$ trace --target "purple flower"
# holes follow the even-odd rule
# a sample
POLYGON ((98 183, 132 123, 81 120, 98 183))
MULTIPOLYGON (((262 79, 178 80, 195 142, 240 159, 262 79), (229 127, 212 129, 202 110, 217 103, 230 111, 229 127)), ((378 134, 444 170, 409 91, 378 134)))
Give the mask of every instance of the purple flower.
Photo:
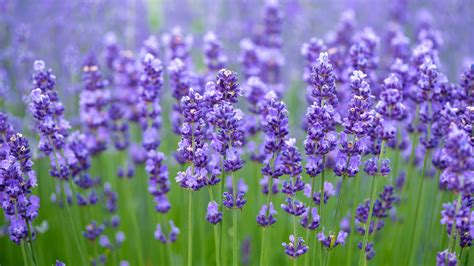
POLYGON ((326 248, 331 249, 336 247, 340 244, 343 245, 345 244, 345 240, 348 234, 346 232, 342 231, 340 231, 337 236, 333 234, 330 234, 326 237, 323 231, 317 234, 318 239, 326 248))
POLYGON ((304 254, 308 251, 308 246, 305 245, 304 242, 303 238, 299 237, 297 241, 295 239, 294 235, 290 235, 289 240, 291 241, 287 244, 288 243, 282 243, 282 245, 285 249, 285 253, 289 256, 293 258, 296 258, 304 254))
POLYGON ((222 213, 218 211, 218 206, 217 202, 213 201, 209 202, 207 210, 206 218, 210 223, 215 225, 215 224, 219 223, 222 219, 222 213))
MULTIPOLYGON (((368 260, 371 260, 375 255, 374 243, 372 242, 368 242, 365 248, 366 259, 368 260)), ((362 249, 362 242, 359 242, 358 244, 358 248, 361 249, 362 249)))
POLYGON ((92 223, 88 224, 83 232, 83 236, 88 239, 92 241, 93 241, 99 237, 101 235, 105 228, 103 224, 98 225, 96 221, 92 221, 92 223))
POLYGON ((225 67, 225 65, 227 62, 227 56, 223 52, 221 43, 213 32, 208 32, 204 35, 203 42, 204 62, 207 67, 209 74, 214 75, 216 72, 225 67))
POLYGON ((314 206, 313 208, 307 207, 305 212, 304 213, 301 217, 300 224, 305 228, 310 230, 314 230, 318 228, 319 227, 320 217, 317 212, 317 210, 314 206))
POLYGON ((106 109, 109 103, 111 96, 109 91, 104 88, 109 84, 102 79, 99 68, 94 57, 90 56, 83 67, 83 77, 84 89, 80 95, 80 100, 79 104, 80 108, 80 118, 82 123, 83 123, 87 138, 86 143, 93 156, 105 150, 107 146, 108 134, 108 121, 109 117, 106 109))
POLYGON ((436 258, 436 265, 439 266, 457 266, 458 264, 457 257, 455 252, 450 253, 447 249, 445 250, 437 253, 436 258))
POLYGON ((306 205, 305 207, 304 203, 297 200, 293 200, 291 197, 287 197, 285 201, 286 201, 286 204, 281 204, 281 208, 291 215, 298 216, 302 215, 305 211, 306 205))
MULTIPOLYGON (((335 195, 335 192, 333 184, 330 182, 325 181, 324 184, 324 204, 326 204, 330 197, 335 195)), ((312 197, 313 200, 315 204, 320 205, 321 201, 321 191, 317 192, 315 192, 312 197)))
POLYGON ((230 209, 235 208, 240 209, 244 206, 247 201, 244 197, 244 192, 241 192, 241 191, 236 194, 236 199, 234 200, 233 194, 226 192, 223 193, 223 205, 230 209))
POLYGON ((275 223, 276 221, 277 220, 273 217, 278 213, 275 210, 272 201, 271 203, 270 201, 269 206, 265 205, 262 206, 257 217, 257 222, 260 226, 265 227, 267 227, 275 223))

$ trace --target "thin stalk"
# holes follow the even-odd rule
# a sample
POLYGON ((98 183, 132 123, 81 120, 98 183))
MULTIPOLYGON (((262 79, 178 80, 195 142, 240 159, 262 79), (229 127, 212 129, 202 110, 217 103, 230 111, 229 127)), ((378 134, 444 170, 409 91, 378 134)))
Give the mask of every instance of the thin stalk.
POLYGON ((37 262, 34 249, 33 246, 32 238, 31 233, 31 228, 30 223, 31 222, 27 221, 28 235, 28 242, 29 248, 31 252, 32 257, 34 265, 37 265, 37 262))
POLYGON ((193 191, 190 190, 189 192, 188 209, 188 266, 192 266, 192 241, 193 243, 192 236, 192 230, 193 222, 192 218, 193 214, 193 206, 192 208, 193 200, 193 191))
MULTIPOLYGON (((233 211, 232 209, 233 215, 233 266, 237 266, 238 262, 238 257, 237 232, 237 208, 234 206, 233 211)), ((237 184, 235 176, 232 173, 232 187, 234 204, 235 205, 236 205, 237 191, 237 184)))
POLYGON ((336 211, 333 220, 333 228, 336 232, 337 228, 337 222, 339 221, 340 217, 339 217, 341 212, 340 210, 342 205, 344 205, 344 197, 345 195, 344 190, 347 178, 344 174, 342 181, 341 187, 339 191, 339 195, 340 194, 338 198, 336 211))
POLYGON ((355 237, 355 227, 354 229, 355 224, 354 222, 356 214, 357 205, 357 201, 359 194, 360 184, 360 180, 362 177, 357 174, 355 178, 357 178, 356 182, 356 186, 354 200, 354 204, 352 208, 350 223, 350 230, 348 250, 347 263, 348 266, 351 265, 352 261, 353 240, 355 237))
POLYGON ((428 159, 429 155, 429 152, 426 152, 424 156, 423 165, 421 175, 421 183, 418 188, 418 190, 416 196, 417 197, 416 201, 416 205, 415 209, 414 218, 413 233, 411 234, 411 238, 408 250, 407 263, 409 264, 411 261, 411 257, 413 253, 413 247, 415 240, 415 236, 417 235, 417 231, 418 219, 421 203, 423 199, 422 195, 423 193, 425 174, 428 159))
MULTIPOLYGON (((325 158, 323 158, 323 167, 321 183, 320 205, 320 213, 321 211, 320 218, 320 222, 321 232, 324 228, 323 224, 324 208, 324 204, 325 206, 324 200, 325 198, 324 193, 325 171, 324 167, 325 163, 325 158)), ((320 251, 320 264, 321 266, 323 265, 324 249, 323 245, 321 242, 320 251)))
MULTIPOLYGON (((313 194, 315 193, 316 185, 316 177, 310 177, 312 178, 311 185, 311 191, 309 207, 311 208, 311 205, 313 205, 313 194)), ((309 237, 310 231, 308 228, 306 231, 306 240, 307 240, 309 245, 311 245, 311 244, 309 240, 310 239, 309 237)), ((304 265, 307 266, 309 265, 309 253, 306 257, 305 255, 305 260, 304 265)), ((315 243, 317 243, 316 238, 312 238, 315 243)), ((315 255, 315 251, 311 253, 315 255)), ((317 244, 312 245, 314 246, 317 244)))
POLYGON ((81 259, 85 265, 87 264, 85 260, 85 256, 82 249, 76 228, 74 222, 71 211, 69 205, 67 201, 66 191, 65 188, 64 181, 61 182, 63 193, 63 202, 66 208, 66 211, 69 219, 70 225, 72 228, 74 239, 78 248, 81 259))
POLYGON ((24 241, 21 245, 21 250, 24 263, 25 266, 28 266, 29 265, 25 250, 25 243, 24 241))
POLYGON ((385 141, 383 140, 381 144, 381 148, 377 164, 378 162, 377 174, 373 176, 372 180, 370 201, 369 212, 367 223, 365 228, 365 232, 364 236, 360 255, 359 260, 359 265, 364 264, 364 266, 367 262, 367 260, 365 254, 365 248, 367 244, 369 233, 371 222, 372 221, 373 209, 375 201, 376 190, 378 177, 379 172, 380 172, 382 156, 384 151, 385 141))
MULTIPOLYGON (((260 258, 260 265, 264 265, 265 249, 265 245, 266 239, 265 234, 266 228, 264 227, 263 226, 262 237, 261 251, 260 258)), ((269 177, 270 181, 269 182, 269 186, 267 198, 267 202, 266 204, 268 212, 269 210, 269 205, 271 201, 273 182, 273 178, 271 177, 269 177)))
MULTIPOLYGON (((439 204, 441 196, 441 193, 439 193, 439 189, 436 185, 435 194, 435 204, 432 209, 432 211, 429 218, 429 227, 428 227, 426 243, 425 248, 423 253, 425 254, 423 260, 423 265, 426 265, 426 262, 428 258, 429 247, 432 243, 430 242, 431 232, 434 220, 435 213, 438 209, 439 204)), ((440 170, 437 170, 435 182, 440 179, 439 178, 440 174, 440 170)))
MULTIPOLYGON (((296 240, 297 238, 297 217, 293 215, 293 234, 295 238, 296 240)), ((297 264, 297 260, 296 258, 292 258, 293 264, 293 266, 296 266, 297 264)))
MULTIPOLYGON (((451 252, 452 252, 453 248, 452 247, 454 243, 454 236, 456 233, 456 228, 455 224, 454 224, 451 229, 451 233, 449 238, 448 247, 448 251, 451 252)), ((458 195, 456 207, 454 215, 455 218, 457 214, 461 205, 462 193, 458 193, 458 195)), ((448 256, 446 256, 446 265, 448 265, 448 256)))
MULTIPOLYGON (((220 245, 219 241, 220 241, 218 228, 217 225, 213 225, 214 236, 215 242, 215 247, 216 251, 215 253, 216 265, 219 266, 221 265, 220 260, 220 245)), ((214 201, 213 191, 212 190, 212 186, 208 186, 209 195, 212 202, 213 201, 214 201)))

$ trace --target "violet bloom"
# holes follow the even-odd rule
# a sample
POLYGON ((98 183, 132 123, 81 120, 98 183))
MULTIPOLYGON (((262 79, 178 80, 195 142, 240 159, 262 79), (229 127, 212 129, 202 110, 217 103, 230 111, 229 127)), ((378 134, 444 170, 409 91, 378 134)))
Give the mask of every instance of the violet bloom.
POLYGON ((347 232, 341 231, 336 235, 330 233, 327 237, 322 230, 317 236, 322 245, 327 248, 330 249, 337 247, 339 245, 343 245, 345 244, 345 240, 347 236, 347 232))
POLYGON ((205 124, 203 106, 203 97, 192 89, 190 89, 188 95, 181 99, 181 105, 184 121, 180 129, 182 137, 178 145, 178 150, 179 156, 187 162, 189 162, 193 165, 188 166, 187 170, 178 172, 176 180, 183 188, 191 190, 197 190, 206 185, 207 171, 206 167, 208 162, 207 153, 208 146, 205 142, 205 124))
POLYGON ((245 80, 247 80, 253 76, 258 77, 260 73, 261 69, 261 64, 259 56, 259 52, 256 44, 252 40, 248 39, 241 39, 240 44, 241 53, 239 59, 239 60, 242 65, 242 72, 243 70, 245 80))
POLYGON ((307 110, 306 116, 307 132, 307 136, 304 142, 305 150, 308 160, 306 166, 306 172, 313 178, 323 171, 324 166, 323 163, 325 156, 336 147, 337 135, 335 132, 335 126, 339 118, 334 109, 333 104, 337 104, 337 99, 335 95, 335 79, 332 66, 329 62, 327 53, 321 53, 315 66, 313 67, 311 75, 311 84, 313 87, 312 95, 315 101, 307 110))
POLYGON ((374 32, 371 28, 364 28, 364 30, 357 35, 355 43, 351 46, 349 52, 351 64, 353 70, 359 70, 363 72, 368 74, 371 80, 376 80, 372 77, 375 73, 374 72, 378 65, 379 57, 375 54, 380 41, 378 36, 374 32))
POLYGON ((157 224, 156 231, 155 229, 154 236, 155 238, 164 244, 168 243, 172 243, 176 241, 179 234, 180 234, 180 230, 177 228, 172 220, 169 221, 170 229, 167 237, 162 230, 161 224, 157 224))
MULTIPOLYGON (((336 193, 336 192, 332 183, 327 181, 325 181, 324 184, 324 196, 323 200, 325 205, 328 202, 329 198, 335 195, 336 193)), ((316 205, 320 205, 321 203, 321 191, 317 192, 314 192, 312 195, 312 199, 316 205)), ((311 195, 310 193, 309 196, 311 195)))
POLYGON ((84 89, 80 95, 80 100, 79 104, 80 108, 80 118, 87 136, 87 146, 92 155, 99 154, 107 148, 108 132, 108 118, 107 108, 111 97, 109 91, 105 88, 108 84, 107 81, 103 80, 98 66, 94 57, 89 57, 83 67, 83 77, 84 89))
POLYGON ((186 63, 189 60, 190 52, 193 41, 192 37, 189 35, 184 35, 180 27, 173 27, 171 32, 164 35, 162 39, 166 49, 167 55, 169 61, 176 59, 179 59, 186 63))
POLYGON ((441 212, 441 219, 440 223, 447 226, 446 227, 447 232, 450 236, 453 232, 453 226, 455 226, 456 234, 461 238, 459 243, 461 248, 467 247, 472 245, 472 238, 471 231, 472 225, 470 221, 474 211, 471 211, 472 205, 472 198, 470 195, 466 195, 461 202, 461 204, 457 210, 457 214, 456 211, 457 202, 445 203, 443 205, 443 209, 441 212))
POLYGON ((269 206, 265 205, 262 206, 257 217, 257 223, 260 225, 258 226, 267 227, 275 223, 276 221, 276 219, 274 217, 277 213, 274 208, 273 203, 272 204, 270 201, 269 206))
POLYGON ((306 210, 301 217, 300 224, 305 228, 309 230, 314 230, 318 228, 320 223, 320 216, 319 216, 316 208, 314 206, 313 208, 307 207, 306 210))
POLYGON ((213 32, 207 32, 204 36, 203 41, 204 63, 207 67, 208 72, 207 75, 208 78, 205 80, 211 81, 209 80, 213 79, 216 72, 225 67, 225 65, 228 61, 227 56, 223 53, 222 49, 222 45, 220 41, 217 37, 213 32))
POLYGON ((29 241, 32 241, 31 236, 34 236, 34 231, 29 230, 34 228, 30 226, 34 219, 38 216, 40 204, 40 198, 31 194, 31 189, 37 186, 36 175, 32 169, 33 163, 31 159, 31 153, 28 141, 21 133, 13 133, 11 125, 8 122, 6 115, 0 113, 1 120, 0 123, 0 145, 1 149, 0 168, 0 204, 5 213, 6 220, 10 222, 8 226, 8 231, 10 238, 14 243, 19 244, 24 241, 29 237, 29 241))
POLYGON ((167 159, 163 153, 156 151, 160 144, 159 130, 161 129, 161 107, 159 102, 161 90, 163 85, 163 67, 160 60, 156 58, 148 52, 144 57, 142 63, 142 70, 140 78, 139 95, 139 107, 140 123, 143 130, 143 134, 142 147, 146 150, 145 165, 145 169, 149 177, 148 186, 148 190, 154 198, 156 211, 163 213, 168 212, 171 207, 166 194, 170 189, 170 183, 168 179, 168 169, 164 162, 167 159))
POLYGON ((304 240, 300 237, 296 240, 294 236, 292 235, 291 234, 289 238, 290 242, 288 243, 282 243, 282 245, 285 249, 285 253, 292 258, 296 258, 304 254, 309 250, 308 246, 304 244, 304 240))
POLYGON ((88 224, 83 232, 83 236, 88 239, 92 241, 93 241, 99 237, 105 229, 105 226, 101 224, 97 224, 97 222, 95 221, 91 222, 93 223, 88 224))
POLYGON ((460 129, 454 124, 452 124, 449 129, 449 133, 445 141, 445 145, 443 152, 447 158, 448 166, 441 174, 439 182, 440 188, 449 190, 457 193, 462 192, 469 194, 473 194, 474 187, 472 177, 472 169, 474 164, 473 155, 473 149, 469 142, 469 137, 464 130, 460 129))
MULTIPOLYGON (((368 242, 365 248, 366 259, 368 260, 371 260, 375 255, 374 243, 372 242, 368 242)), ((359 242, 358 244, 358 248, 361 249, 362 249, 362 242, 359 242)))
POLYGON ((222 220, 222 212, 219 212, 217 202, 214 201, 210 201, 208 205, 206 217, 207 221, 214 225, 218 223, 222 220))
POLYGON ((287 197, 286 200, 286 204, 281 204, 281 208, 287 212, 288 213, 295 216, 301 216, 305 211, 306 207, 303 202, 297 201, 299 200, 294 200, 290 197, 287 197))
POLYGON ((457 266, 458 264, 457 256, 455 252, 449 252, 446 248, 446 250, 437 253, 436 258, 436 266, 457 266))
POLYGON ((171 114, 171 118, 172 128, 174 133, 179 133, 179 128, 182 121, 180 106, 179 104, 181 100, 181 98, 187 95, 190 87, 191 87, 191 81, 190 74, 185 64, 181 59, 175 59, 169 63, 168 68, 170 82, 170 86, 172 91, 172 96, 176 99, 177 103, 173 105, 173 108, 171 114))
POLYGON ((51 166, 50 175, 61 180, 67 180, 69 176, 69 171, 65 159, 61 154, 64 148, 67 135, 70 127, 68 122, 64 118, 64 107, 59 100, 58 94, 54 87, 55 83, 55 77, 50 70, 46 70, 44 61, 35 61, 34 66, 35 72, 33 76, 33 84, 35 87, 30 94, 30 110, 34 117, 37 129, 40 135, 39 148, 41 152, 50 157, 51 166))

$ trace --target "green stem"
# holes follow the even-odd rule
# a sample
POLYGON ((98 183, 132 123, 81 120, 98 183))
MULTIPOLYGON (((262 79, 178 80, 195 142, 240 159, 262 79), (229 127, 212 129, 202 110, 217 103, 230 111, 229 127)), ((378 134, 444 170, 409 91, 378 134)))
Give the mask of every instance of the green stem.
MULTIPOLYGON (((321 183, 320 189, 321 187, 320 202, 320 227, 322 232, 324 228, 323 224, 324 208, 325 203, 324 202, 324 197, 325 199, 324 193, 325 173, 324 164, 325 166, 325 158, 323 158, 323 167, 321 183)), ((324 248, 321 242, 320 253, 320 265, 322 266, 323 264, 324 258, 323 260, 324 254, 324 248)))
MULTIPOLYGON (((218 266, 222 265, 220 263, 220 246, 219 239, 220 241, 219 234, 219 233, 217 225, 213 225, 214 237, 215 241, 215 245, 216 253, 215 251, 216 256, 215 257, 216 261, 216 265, 218 266)), ((213 191, 212 190, 212 186, 208 186, 208 189, 211 202, 212 201, 214 201, 213 191)))
MULTIPOLYGON (((265 234, 266 228, 264 227, 263 226, 262 237, 261 251, 260 258, 260 265, 264 265, 265 249, 265 245, 266 239, 265 234)), ((267 205, 267 211, 269 211, 272 193, 273 182, 273 178, 271 177, 268 178, 270 179, 269 182, 267 200, 266 207, 267 205)))
POLYGON ((407 263, 410 264, 411 260, 411 257, 413 253, 413 247, 417 233, 417 229, 418 219, 421 203, 423 199, 422 195, 423 193, 425 174, 428 159, 429 155, 429 151, 427 151, 424 156, 423 165, 421 175, 421 183, 418 188, 418 190, 416 196, 417 197, 416 202, 416 206, 414 215, 414 219, 413 232, 411 235, 411 239, 409 243, 408 254, 407 259, 408 259, 407 263))
MULTIPOLYGON (((237 266, 238 262, 238 251, 239 249, 237 244, 237 240, 238 236, 237 233, 238 229, 237 220, 237 206, 233 206, 235 207, 232 209, 233 215, 233 226, 232 224, 233 230, 233 266, 237 266)), ((236 204, 237 194, 237 184, 235 176, 232 173, 232 186, 234 205, 236 204)))
MULTIPOLYGON (((310 177, 312 178, 311 185, 311 192, 309 206, 313 205, 314 201, 313 200, 313 196, 315 192, 316 186, 316 177, 310 177)), ((310 231, 308 228, 306 231, 306 241, 308 241, 308 244, 312 246, 316 246, 316 242, 317 243, 315 236, 314 238, 312 238, 314 243, 311 245, 309 238, 310 231)), ((307 266, 309 265, 309 254, 305 256, 305 261, 304 265, 307 266)), ((315 248, 315 251, 311 252, 313 256, 315 254, 316 250, 315 248)))
MULTIPOLYGON (((454 242, 454 236, 456 233, 456 226, 452 226, 451 233, 449 238, 448 247, 448 251, 451 252, 452 252, 453 248, 452 247, 454 242)), ((457 214, 461 204, 462 197, 462 193, 458 193, 458 196, 454 216, 455 218, 457 214)), ((447 262, 448 256, 446 256, 446 265, 448 265, 448 260, 447 262)))
POLYGON ((362 177, 357 174, 355 177, 357 179, 356 182, 356 187, 354 197, 354 203, 352 207, 351 217, 350 222, 350 231, 348 248, 347 265, 351 265, 352 261, 353 240, 355 237, 354 225, 355 226, 354 220, 356 215, 357 203, 358 195, 359 197, 360 180, 362 177))
POLYGON ((61 182, 63 193, 63 202, 66 208, 66 210, 69 220, 71 228, 72 228, 73 234, 74 239, 79 251, 79 254, 83 263, 85 263, 82 265, 86 265, 85 256, 83 252, 75 225, 74 221, 69 205, 67 201, 66 191, 65 188, 64 181, 61 182))
MULTIPOLYGON (((435 199, 435 203, 433 207, 428 222, 429 220, 429 225, 427 233, 427 238, 425 242, 426 243, 424 251, 423 265, 426 265, 426 262, 428 258, 428 254, 430 250, 429 246, 433 244, 430 242, 431 232, 434 221, 435 213, 438 209, 440 198, 439 188, 436 185, 435 190, 435 196, 434 194, 435 199)), ((439 179, 440 174, 440 170, 438 170, 434 182, 436 183, 439 179)))
POLYGON ((193 191, 189 191, 188 210, 188 266, 192 266, 192 236, 193 216, 193 209, 192 205, 193 201, 193 191))
POLYGON ((29 265, 28 260, 26 254, 24 244, 25 246, 25 242, 24 241, 21 245, 21 250, 24 263, 25 266, 28 266, 29 265))
MULTIPOLYGON (((293 215, 293 234, 295 238, 296 240, 297 238, 297 217, 293 215)), ((296 266, 297 262, 297 259, 296 258, 292 258, 293 264, 293 266, 296 266)))
POLYGON ((377 164, 378 162, 377 174, 373 176, 372 180, 371 189, 370 200, 369 213, 367 223, 365 227, 365 232, 363 240, 362 245, 361 251, 359 259, 359 264, 360 266, 363 262, 364 266, 367 262, 367 260, 365 254, 365 248, 367 244, 369 233, 371 222, 372 221, 373 209, 375 201, 376 190, 378 177, 379 172, 380 172, 382 156, 384 152, 385 143, 384 139, 381 144, 381 148, 377 164))
POLYGON ((34 249, 33 246, 32 238, 31 233, 31 228, 30 223, 31 222, 27 221, 28 235, 29 242, 28 240, 28 242, 32 257, 34 265, 37 265, 37 262, 34 249))

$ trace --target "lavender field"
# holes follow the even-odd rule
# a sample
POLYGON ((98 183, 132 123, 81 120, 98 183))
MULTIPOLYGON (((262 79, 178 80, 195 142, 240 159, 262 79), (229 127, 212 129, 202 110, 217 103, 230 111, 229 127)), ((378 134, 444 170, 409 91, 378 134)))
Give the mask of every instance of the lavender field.
POLYGON ((460 266, 474 265, 474 127, 474 0, 339 0, 329 1, 293 0, 0 0, 0 265, 205 265, 291 265, 296 266, 359 265, 417 265, 460 266))

